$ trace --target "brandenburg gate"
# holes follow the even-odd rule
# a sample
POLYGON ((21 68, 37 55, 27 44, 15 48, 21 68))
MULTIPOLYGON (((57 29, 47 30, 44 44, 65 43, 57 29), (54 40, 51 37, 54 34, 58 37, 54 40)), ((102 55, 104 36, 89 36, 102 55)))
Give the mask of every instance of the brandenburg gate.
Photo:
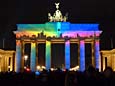
MULTIPOLYGON (((70 69, 70 43, 74 43, 78 44, 78 51, 79 69, 80 71, 84 71, 85 69, 85 43, 91 43, 91 47, 92 51, 91 50, 92 56, 92 64, 95 68, 100 69, 100 40, 99 38, 102 31, 99 30, 99 24, 78 24, 67 22, 66 23, 67 18, 67 14, 66 16, 62 16, 62 14, 60 10, 59 9, 59 3, 55 3, 57 9, 52 17, 50 13, 48 13, 48 17, 49 21, 44 24, 17 24, 17 31, 13 31, 16 35, 16 66, 15 71, 18 72, 23 71, 24 67, 24 45, 27 43, 31 43, 31 47, 30 62, 30 68, 32 72, 36 71, 36 67, 38 63, 38 53, 36 52, 40 52, 37 48, 39 43, 44 43, 46 44, 45 49, 45 65, 46 69, 50 69, 51 67, 51 44, 54 43, 65 43, 65 64, 64 62, 65 69, 70 69)), ((74 52, 77 53, 77 51, 74 52)))

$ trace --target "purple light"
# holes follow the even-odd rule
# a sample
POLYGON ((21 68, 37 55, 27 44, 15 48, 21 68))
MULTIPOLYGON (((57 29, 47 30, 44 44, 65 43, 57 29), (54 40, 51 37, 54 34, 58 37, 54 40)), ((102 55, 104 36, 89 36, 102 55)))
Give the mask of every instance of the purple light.
POLYGON ((80 71, 84 71, 85 69, 85 47, 84 40, 81 40, 80 43, 80 71))
POLYGON ((99 46, 99 40, 95 40, 95 56, 96 64, 96 68, 99 69, 99 64, 100 56, 99 49, 100 51, 99 46))

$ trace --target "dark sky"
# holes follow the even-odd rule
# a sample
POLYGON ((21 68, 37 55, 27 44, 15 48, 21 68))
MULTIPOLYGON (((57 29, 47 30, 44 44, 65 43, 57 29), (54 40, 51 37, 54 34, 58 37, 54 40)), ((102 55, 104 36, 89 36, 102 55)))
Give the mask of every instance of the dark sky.
POLYGON ((99 23, 100 25, 99 29, 103 31, 103 33, 101 35, 101 49, 111 49, 110 44, 110 39, 113 39, 113 46, 115 49, 115 30, 114 32, 115 26, 115 6, 113 0, 2 0, 2 2, 0 2, 0 48, 2 48, 2 40, 4 37, 5 41, 5 49, 15 49, 15 36, 12 31, 16 30, 16 24, 19 23, 44 23, 48 21, 47 17, 47 13, 49 12, 52 13, 55 11, 55 7, 54 3, 59 1, 60 3, 61 1, 60 8, 60 9, 64 15, 67 11, 69 13, 69 17, 68 21, 72 23, 99 23))

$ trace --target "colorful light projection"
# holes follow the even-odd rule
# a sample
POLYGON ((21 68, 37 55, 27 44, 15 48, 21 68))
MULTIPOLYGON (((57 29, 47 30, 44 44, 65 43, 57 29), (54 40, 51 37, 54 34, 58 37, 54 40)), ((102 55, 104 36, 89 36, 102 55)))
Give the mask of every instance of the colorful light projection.
POLYGON ((70 41, 68 39, 65 43, 65 67, 66 69, 70 69, 70 41))
MULTIPOLYGON (((69 37, 73 38, 86 37, 98 37, 102 31, 99 31, 98 28, 99 24, 72 24, 68 22, 48 22, 44 24, 17 24, 18 30, 13 32, 15 33, 17 38, 24 37, 22 36, 33 37, 31 36, 35 35, 35 38, 40 39, 38 38, 43 37, 41 36, 39 37, 38 35, 42 35, 46 38, 45 39, 48 37, 57 38, 62 38, 69 37), (41 34, 42 33, 44 34, 41 34)), ((82 39, 80 42, 80 70, 83 71, 85 70, 85 57, 84 42, 82 39)), ((51 54, 51 45, 50 41, 47 40, 46 43, 46 69, 49 69, 51 66, 51 56, 50 58, 51 54)), ((70 47, 69 42, 66 42, 65 45, 66 46, 65 53, 65 62, 66 62, 65 64, 66 68, 70 68, 70 59, 69 52, 70 54, 69 49, 70 51, 69 47, 69 45, 70 47)), ((31 60, 32 58, 31 62, 32 62, 31 66, 31 70, 35 71, 35 57, 36 59, 35 52, 36 52, 35 49, 32 48, 36 46, 33 44, 32 43, 31 56, 31 60)), ((95 46, 96 48, 96 52, 95 56, 97 60, 96 61, 96 68, 99 68, 99 44, 97 41, 95 46)), ((17 54, 17 59, 18 57, 17 61, 20 58, 21 55, 19 54, 17 54)), ((20 53, 20 50, 17 50, 17 53, 20 53)), ((17 48, 20 48, 18 45, 17 48)), ((19 63, 16 64, 19 65, 19 63)), ((18 61, 19 62, 21 60, 18 61)))
POLYGON ((60 37, 61 31, 60 32, 61 26, 61 22, 57 22, 57 37, 60 37))
POLYGON ((20 72, 21 64, 20 65, 21 61, 21 45, 20 40, 17 40, 16 43, 16 53, 17 51, 16 56, 16 72, 20 72))
POLYGON ((99 41, 99 40, 95 40, 95 54, 96 66, 97 69, 101 69, 99 68, 100 62, 100 50, 99 52, 100 48, 99 44, 100 46, 99 41))
POLYGON ((50 41, 46 41, 46 69, 50 69, 51 67, 51 42, 50 41))
POLYGON ((80 71, 84 71, 85 69, 85 45, 84 40, 80 40, 80 71))
POLYGON ((33 34, 37 37, 37 35, 41 33, 41 32, 45 33, 43 34, 47 36, 45 37, 60 37, 60 34, 62 34, 62 37, 68 36, 69 37, 73 37, 75 38, 79 36, 82 37, 87 37, 94 36, 95 33, 95 36, 100 36, 98 35, 102 32, 98 30, 98 28, 99 24, 72 24, 68 22, 47 22, 49 23, 41 24, 17 24, 18 30, 17 32, 15 31, 17 34, 16 33, 17 37, 20 37, 24 35, 31 37, 33 34))
POLYGON ((30 62, 31 60, 30 67, 31 71, 34 72, 36 71, 36 44, 37 43, 33 42, 31 44, 31 57, 30 62))

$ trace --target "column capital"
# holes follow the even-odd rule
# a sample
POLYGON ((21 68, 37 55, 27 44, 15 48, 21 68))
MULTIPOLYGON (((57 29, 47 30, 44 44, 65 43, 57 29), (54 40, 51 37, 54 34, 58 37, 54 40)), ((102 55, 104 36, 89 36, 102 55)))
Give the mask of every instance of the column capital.
POLYGON ((21 40, 16 40, 16 46, 21 46, 21 40))
POLYGON ((51 41, 52 37, 47 37, 46 39, 47 41, 51 41))
POLYGON ((100 40, 100 37, 96 36, 95 35, 94 40, 100 40))

